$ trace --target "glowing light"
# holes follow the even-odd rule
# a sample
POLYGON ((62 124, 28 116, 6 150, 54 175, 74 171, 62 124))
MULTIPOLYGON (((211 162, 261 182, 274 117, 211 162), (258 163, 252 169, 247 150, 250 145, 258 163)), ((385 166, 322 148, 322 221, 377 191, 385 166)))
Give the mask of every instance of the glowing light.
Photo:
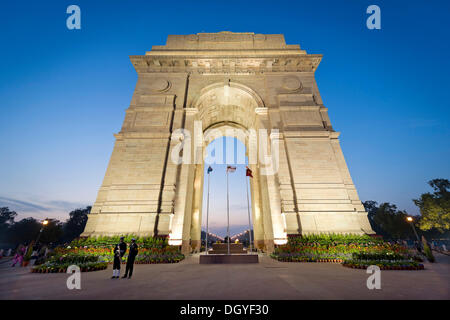
POLYGON ((168 243, 170 244, 168 245, 177 246, 182 245, 182 240, 180 239, 169 239, 168 243))
POLYGON ((279 245, 283 245, 287 243, 289 241, 286 239, 274 239, 274 244, 279 245))
POLYGON ((42 223, 44 226, 48 224, 49 223, 48 219, 45 219, 42 223))
POLYGON ((230 86, 226 85, 224 87, 224 95, 225 97, 229 97, 229 87, 230 86))
POLYGON ((412 217, 408 217, 405 219, 409 222, 412 222, 413 220, 413 218, 412 217))

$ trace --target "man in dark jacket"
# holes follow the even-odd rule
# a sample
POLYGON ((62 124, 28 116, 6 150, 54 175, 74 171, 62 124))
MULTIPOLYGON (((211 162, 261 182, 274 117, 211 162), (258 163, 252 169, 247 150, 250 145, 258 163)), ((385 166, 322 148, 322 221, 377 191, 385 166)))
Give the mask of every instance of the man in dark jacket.
POLYGON ((135 258, 138 252, 138 247, 136 243, 135 244, 135 239, 133 238, 129 248, 129 252, 127 260, 125 275, 122 277, 125 278, 128 276, 128 279, 130 279, 132 275, 133 271, 133 267, 135 258))
POLYGON ((120 274, 120 267, 123 255, 125 254, 127 247, 126 243, 124 241, 124 237, 121 237, 119 243, 115 245, 113 253, 114 253, 113 272, 113 274, 112 279, 117 278, 119 278, 120 274))

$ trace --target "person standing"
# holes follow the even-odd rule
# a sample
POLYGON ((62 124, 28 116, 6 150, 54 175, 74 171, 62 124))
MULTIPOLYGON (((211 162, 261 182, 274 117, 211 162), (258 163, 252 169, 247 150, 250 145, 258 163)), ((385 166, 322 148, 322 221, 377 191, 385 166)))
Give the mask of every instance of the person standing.
POLYGON ((138 252, 138 247, 136 243, 134 238, 133 238, 129 248, 129 252, 127 260, 126 269, 124 276, 121 278, 126 278, 128 275, 128 279, 130 279, 132 275, 133 271, 134 261, 136 256, 138 252))
POLYGON ((115 245, 113 253, 114 254, 113 269, 113 274, 112 279, 117 278, 119 278, 120 274, 120 269, 122 258, 124 255, 126 251, 127 247, 126 243, 124 241, 124 237, 121 237, 119 243, 115 245))
POLYGON ((26 252, 26 247, 21 244, 18 248, 13 260, 13 263, 11 267, 15 267, 16 264, 19 263, 19 267, 22 263, 24 258, 24 256, 26 252))

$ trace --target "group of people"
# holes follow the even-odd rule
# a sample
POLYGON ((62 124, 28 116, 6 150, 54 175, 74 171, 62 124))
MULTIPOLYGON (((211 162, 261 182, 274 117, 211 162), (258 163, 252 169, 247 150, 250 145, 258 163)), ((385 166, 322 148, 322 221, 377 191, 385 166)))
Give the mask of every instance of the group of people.
POLYGON ((22 267, 24 260, 29 261, 30 265, 38 264, 44 260, 47 255, 49 250, 47 246, 43 246, 38 243, 37 244, 33 242, 29 244, 19 244, 15 250, 10 249, 6 250, 2 249, 0 251, 0 258, 4 257, 8 257, 12 256, 12 263, 11 267, 15 267, 17 265, 22 267), (31 252, 31 255, 27 256, 27 252, 31 252))
MULTIPOLYGON (((113 274, 112 279, 120 278, 120 272, 122 260, 127 250, 127 245, 124 241, 124 237, 121 237, 119 243, 115 245, 113 251, 114 255, 113 268, 113 274)), ((126 265, 125 273, 122 278, 126 278, 130 279, 132 275, 135 258, 138 252, 138 247, 134 238, 132 238, 130 246, 129 244, 128 255, 126 265)))

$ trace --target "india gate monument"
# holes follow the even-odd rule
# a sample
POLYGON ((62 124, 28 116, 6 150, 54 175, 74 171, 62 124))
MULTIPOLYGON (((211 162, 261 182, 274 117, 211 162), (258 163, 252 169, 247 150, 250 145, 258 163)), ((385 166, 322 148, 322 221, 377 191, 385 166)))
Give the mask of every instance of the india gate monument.
POLYGON ((315 73, 322 58, 321 54, 309 54, 298 45, 286 45, 284 35, 224 32, 189 35, 169 35, 165 46, 155 46, 144 55, 129 57, 138 75, 138 80, 121 129, 115 136, 116 141, 105 176, 90 214, 83 236, 131 234, 139 236, 167 236, 171 245, 181 246, 184 253, 198 251, 201 245, 201 230, 204 171, 203 153, 210 142, 221 135, 225 136, 230 129, 239 129, 247 134, 237 137, 246 145, 248 155, 252 146, 257 145, 256 162, 248 161, 254 177, 250 180, 251 208, 255 247, 272 252, 274 245, 286 243, 288 235, 330 233, 373 234, 365 211, 352 180, 340 146, 339 135, 333 128, 315 80, 315 73), (261 137, 249 132, 267 131, 266 150, 272 160, 276 146, 277 159, 271 164, 272 172, 260 161, 261 137), (183 161, 173 161, 173 154, 182 154, 183 161))

